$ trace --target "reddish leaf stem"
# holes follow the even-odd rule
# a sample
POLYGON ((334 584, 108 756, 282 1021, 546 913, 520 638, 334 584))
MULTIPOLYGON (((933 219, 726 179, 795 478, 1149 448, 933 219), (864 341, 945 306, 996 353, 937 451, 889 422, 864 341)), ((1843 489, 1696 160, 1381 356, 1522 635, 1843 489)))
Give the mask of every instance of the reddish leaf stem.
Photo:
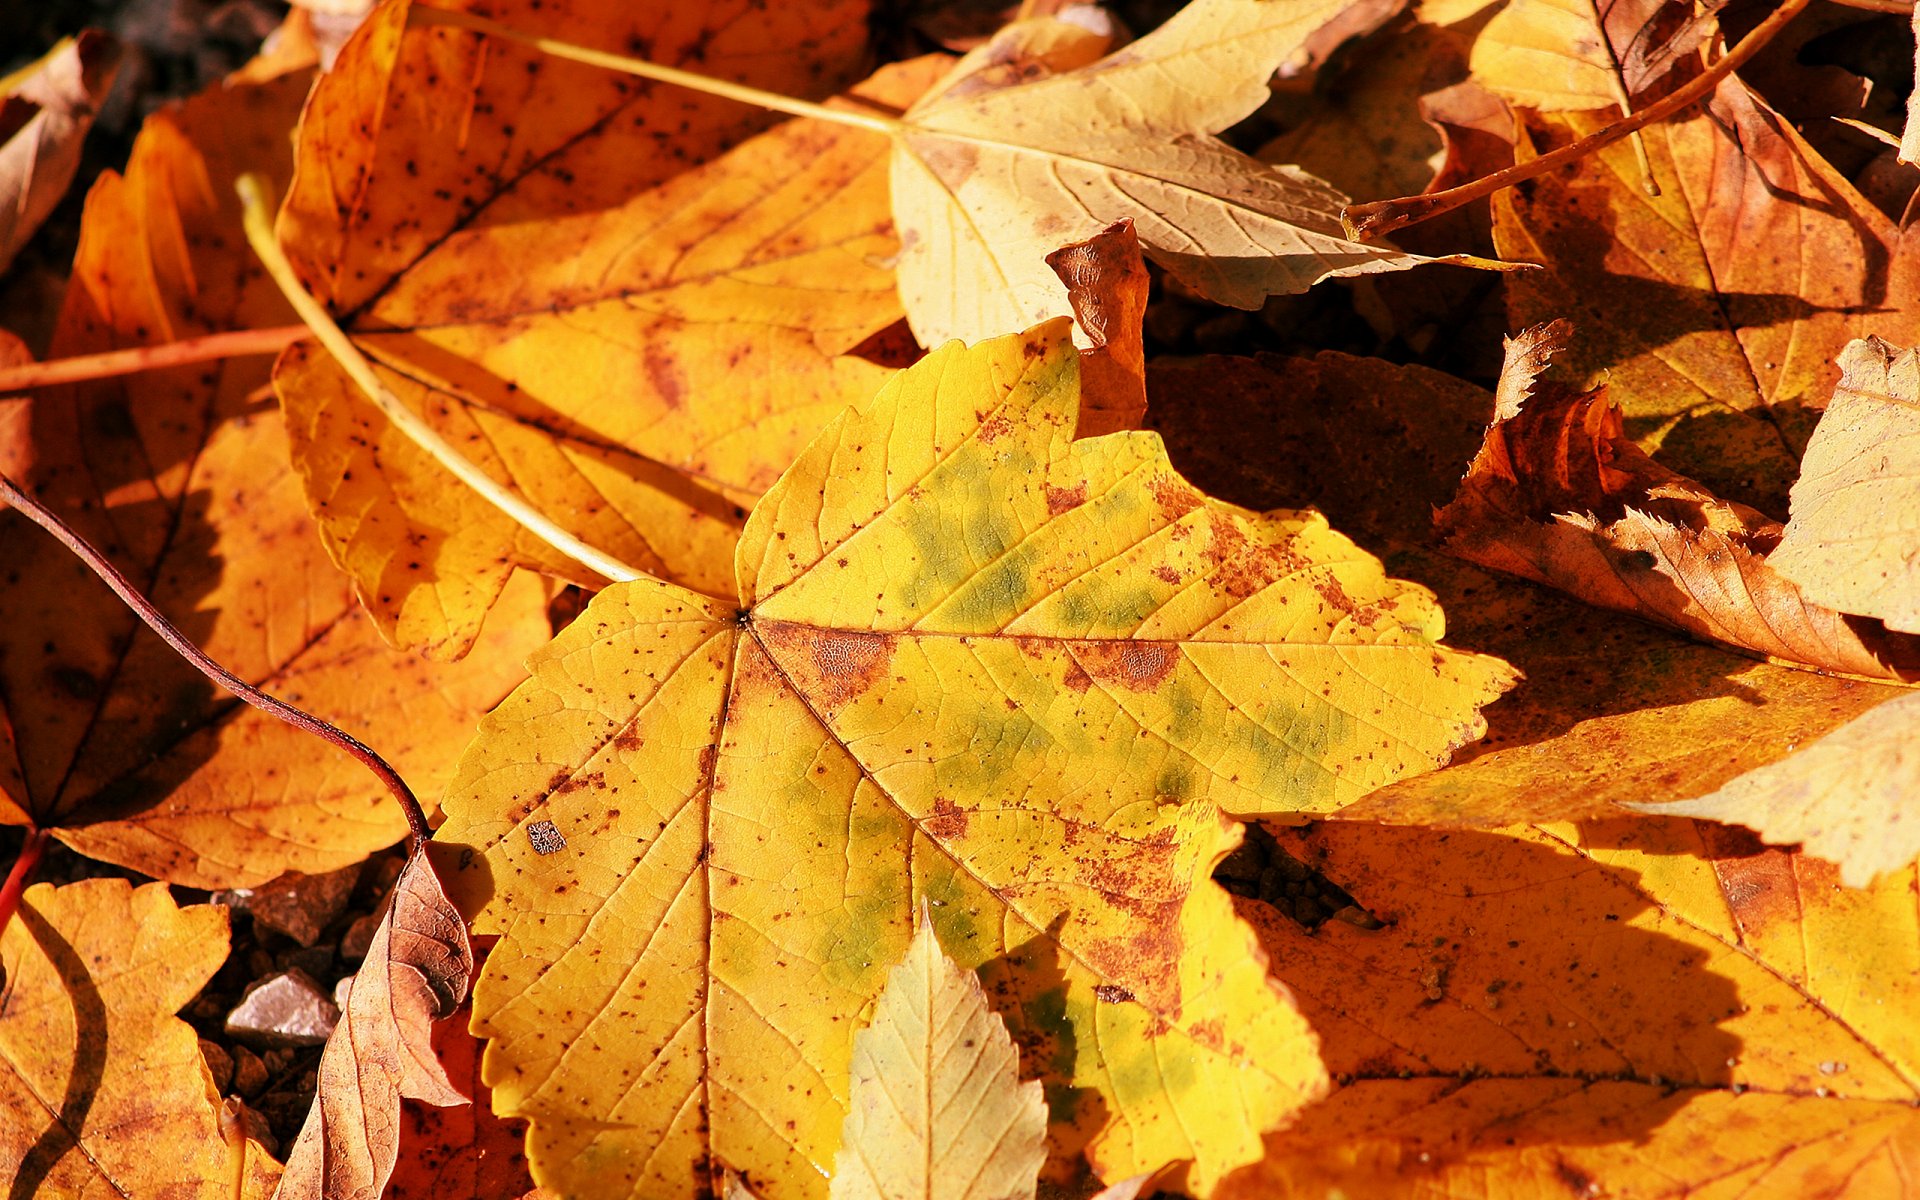
POLYGON ((41 387, 98 379, 218 359, 274 353, 309 334, 303 324, 223 332, 161 344, 0 368, 0 395, 41 387))
POLYGON ((44 852, 49 836, 47 830, 33 826, 29 831, 11 870, 0 888, 0 935, 4 933, 18 907, 25 889, 44 852))
POLYGON ((374 751, 344 731, 248 684, 214 661, 175 628, 111 563, 56 515, 0 473, 0 498, 57 538, 109 586, 154 631, 197 670, 250 705, 331 744, 358 760, 391 792, 404 811, 417 853, 432 833, 420 803, 397 772, 374 751))
POLYGON ((1810 4, 1811 0, 1784 0, 1773 12, 1712 66, 1668 96, 1618 122, 1562 148, 1454 188, 1420 195, 1346 206, 1341 215, 1349 237, 1363 242, 1423 221, 1522 182, 1550 172, 1705 100, 1725 77, 1764 47, 1781 29, 1810 4))

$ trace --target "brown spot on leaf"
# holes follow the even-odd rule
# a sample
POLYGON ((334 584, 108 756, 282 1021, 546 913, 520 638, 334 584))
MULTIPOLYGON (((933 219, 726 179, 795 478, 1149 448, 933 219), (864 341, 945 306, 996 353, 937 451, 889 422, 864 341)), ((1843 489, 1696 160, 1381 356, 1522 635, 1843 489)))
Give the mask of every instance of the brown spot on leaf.
POLYGON ((1070 661, 1067 672, 1063 680, 1064 686, 1077 693, 1084 693, 1091 687, 1093 682, 1092 678, 1077 661, 1070 661))
POLYGON ((965 836, 969 827, 970 811, 961 808, 944 797, 936 797, 933 812, 922 824, 923 831, 938 841, 945 842, 957 840, 965 836))
POLYGON ((777 622, 763 622, 757 627, 781 667, 800 691, 831 710, 885 681, 895 648, 895 637, 890 634, 834 630, 777 622))
POLYGON ((1078 652, 1079 665, 1096 680, 1118 685, 1134 692, 1149 692, 1157 689, 1173 671, 1180 657, 1177 647, 1166 643, 1143 641, 1123 641, 1091 646, 1078 652))
POLYGON ((1087 484, 1083 481, 1069 488, 1057 488, 1050 485, 1046 487, 1046 499, 1049 515, 1058 516, 1083 504, 1087 498, 1087 484))
POLYGON ((674 355, 656 343, 649 343, 644 354, 644 367, 650 382, 663 403, 670 409, 678 409, 683 406, 687 389, 686 377, 674 355))
POLYGON ((996 414, 986 420, 980 425, 978 433, 979 440, 984 444, 990 444, 1011 431, 1013 424, 1003 415, 996 414))
POLYGON ((1095 986, 1093 990, 1097 998, 1102 1002, 1115 1004, 1128 1002, 1134 1000, 1134 994, 1124 987, 1114 984, 1101 984, 1095 986))

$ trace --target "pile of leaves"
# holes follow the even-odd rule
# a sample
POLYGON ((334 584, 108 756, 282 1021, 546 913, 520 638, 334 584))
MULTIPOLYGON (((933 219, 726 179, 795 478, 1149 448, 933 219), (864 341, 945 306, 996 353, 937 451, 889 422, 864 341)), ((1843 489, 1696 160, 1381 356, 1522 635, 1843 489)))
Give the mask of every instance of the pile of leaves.
MULTIPOLYGON (((1914 22, 1899 3, 1718 0, 1203 0, 1118 5, 601 0, 385 0, 336 48, 302 9, 227 81, 148 118, 123 169, 94 179, 50 344, 1 334, 0 662, 0 818, 18 855, 0 897, 0 1171, 14 1195, 800 1197, 1916 1196, 1920 1161, 1920 320, 1914 22), (238 1009, 305 986, 324 1028, 264 1054, 238 1009)), ((0 186, 9 252, 65 188, 113 47, 89 33, 0 89, 0 186)))

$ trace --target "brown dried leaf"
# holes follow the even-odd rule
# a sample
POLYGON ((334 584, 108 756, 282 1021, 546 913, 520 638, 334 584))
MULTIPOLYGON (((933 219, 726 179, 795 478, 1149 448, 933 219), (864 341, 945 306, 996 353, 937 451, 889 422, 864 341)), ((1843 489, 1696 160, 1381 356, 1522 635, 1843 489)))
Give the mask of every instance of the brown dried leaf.
POLYGON ((122 57, 119 42, 101 31, 89 29, 72 39, 63 40, 33 65, 0 81, 0 272, 4 269, 64 197, 79 164, 81 145, 94 120, 95 111, 111 85, 122 57))
POLYGON ((464 921, 447 898, 428 858, 417 854, 402 871, 360 972, 354 977, 339 1023, 321 1056, 315 1102, 289 1155, 277 1200, 372 1200, 382 1194, 395 1167, 401 1136, 401 1101, 404 1096, 446 1108, 471 1102, 451 1082, 433 1049, 432 1025, 457 1010, 465 998, 474 960, 464 921))
POLYGON ((1871 338, 1849 344, 1841 357, 1842 379, 1808 446, 1801 477, 1792 488, 1790 518, 1770 563, 1815 599, 1842 611, 1880 618, 1891 629, 1920 635, 1920 353, 1871 338))
POLYGON ((1455 498, 1435 516, 1447 550, 1473 562, 1563 589, 1584 601, 1655 620, 1705 640, 1822 669, 1897 679, 1920 666, 1920 642, 1853 628, 1845 615, 1815 603, 1765 561, 1780 535, 1779 525, 1751 509, 1721 500, 1701 485, 1657 463, 1626 437, 1620 414, 1601 389, 1585 392, 1535 380, 1563 329, 1548 325, 1511 339, 1494 421, 1455 498))
POLYGON ((1084 438, 1139 427, 1147 408, 1143 322, 1149 295, 1149 277, 1131 219, 1123 219, 1090 239, 1054 250, 1045 260, 1066 287, 1078 326, 1091 348, 1081 353, 1081 407, 1076 436, 1084 438))

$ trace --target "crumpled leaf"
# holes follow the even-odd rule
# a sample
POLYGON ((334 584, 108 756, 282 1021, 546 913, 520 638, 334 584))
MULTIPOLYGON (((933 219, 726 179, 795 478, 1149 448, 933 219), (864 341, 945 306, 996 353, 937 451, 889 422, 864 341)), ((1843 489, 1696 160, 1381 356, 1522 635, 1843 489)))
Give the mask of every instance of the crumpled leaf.
MULTIPOLYGON (((1646 196, 1630 146, 1623 141, 1493 199, 1496 243, 1502 256, 1547 267, 1507 278, 1509 312, 1515 329, 1564 317, 1580 331, 1561 363, 1590 387, 1604 378, 1635 442, 1670 468, 1700 481, 1715 494, 1781 516, 1808 436, 1839 375, 1832 362, 1851 339, 1875 332, 1905 345, 1917 341, 1911 278, 1900 273, 1893 225, 1808 148, 1796 131, 1731 78, 1721 84, 1707 109, 1641 131, 1662 195, 1646 196)), ((1602 115, 1536 116, 1545 144, 1584 136, 1612 118, 1602 115)))
POLYGON ((12 1196, 130 1197, 161 1196, 216 1200, 262 1200, 271 1193, 280 1168, 259 1144, 246 1137, 239 1114, 223 1110, 193 1029, 173 1015, 211 979, 228 953, 226 910, 209 905, 178 907, 163 883, 134 887, 121 879, 96 879, 55 888, 47 883, 30 887, 0 940, 4 1003, 0 1003, 0 1180, 12 1196))
POLYGON ((1052 1149, 1119 1178, 1192 1157, 1190 1185, 1202 1193, 1322 1086, 1310 1043, 1206 876, 1235 839, 1217 813, 1325 808, 1437 759, 1474 732, 1476 708, 1510 682, 1504 665, 1437 647, 1438 612, 1309 514, 1254 514, 1203 499, 1168 468, 1153 434, 1071 441, 1079 399, 1075 358, 1062 320, 1015 337, 937 350, 828 428, 755 510, 738 554, 739 599, 717 603, 649 579, 609 588, 530 665, 534 677, 481 724, 437 837, 453 894, 480 933, 502 934, 475 989, 476 1031, 492 1039, 486 1073, 501 1114, 527 1117, 535 1180, 584 1195, 685 1196, 706 1185, 695 1170, 738 1171, 769 1198, 819 1195, 839 1134, 853 1027, 908 942, 916 904, 928 900, 942 945, 981 977, 1034 1073, 1051 1077, 1052 1149))
POLYGON ((1226 1181, 1218 1196, 1338 1195, 1429 1200, 1460 1196, 1815 1196, 1863 1200, 1910 1195, 1920 1130, 1920 944, 1909 869, 1864 892, 1841 891, 1826 863, 1755 846, 1744 833, 1691 822, 1626 819, 1604 824, 1468 833, 1335 824, 1274 834, 1281 847, 1388 924, 1374 931, 1331 920, 1310 933, 1257 901, 1242 901, 1277 970, 1313 1018, 1340 1087, 1291 1129, 1269 1136, 1264 1160, 1226 1181))
MULTIPOLYGON (((424 795, 436 792, 475 719, 512 686, 515 663, 548 632, 536 587, 519 588, 488 631, 486 653, 457 668, 437 668, 389 654, 317 543, 284 451, 279 413, 249 397, 267 381, 268 362, 255 356, 42 391, 8 406, 5 452, 28 486, 114 561, 188 636, 243 678, 282 695, 374 744, 424 795)), ((215 688, 155 637, 64 548, 13 512, 0 513, 0 821, 50 828, 73 849, 174 883, 208 889, 258 884, 292 869, 315 874, 351 863, 400 837, 406 826, 390 796, 359 764, 215 688)), ((155 344, 217 330, 287 324, 292 314, 246 250, 231 180, 244 168, 286 174, 286 130, 307 88, 305 72, 263 83, 223 86, 152 117, 138 138, 125 176, 102 174, 90 194, 54 356, 155 344)))
MULTIPOLYGON (((900 290, 915 337, 929 347, 953 338, 975 341, 1069 312, 1065 291, 1043 264, 1049 251, 1131 216, 1145 254, 1198 293, 1223 304, 1256 309, 1268 295, 1303 291, 1320 279, 1402 269, 1435 260, 1346 239, 1338 215, 1347 198, 1297 168, 1264 165, 1211 136, 1253 112, 1268 97, 1267 78, 1332 23, 1349 30, 1352 7, 1341 0, 1194 0, 1154 32, 1095 62, 997 89, 937 88, 907 111, 892 158, 893 218, 901 231, 900 290)), ((1030 36, 1017 24, 955 66, 954 77, 965 80, 982 60, 1006 56, 1006 43, 1030 36)))
POLYGON ((1793 485, 1791 514, 1770 564, 1817 601, 1843 611, 1880 618, 1891 629, 1920 634, 1920 354, 1871 338, 1850 344, 1839 358, 1843 376, 1808 446, 1801 477, 1793 485))
POLYGON ((1581 111, 1614 107, 1630 112, 1632 98, 1646 91, 1675 65, 1673 57, 1656 53, 1692 10, 1692 5, 1663 0, 1509 0, 1486 24, 1474 41, 1470 62, 1475 79, 1513 103, 1541 111, 1581 111), (1665 68, 1655 73, 1653 62, 1665 68))
POLYGON ((1078 329, 1091 348, 1081 352, 1081 407, 1075 434, 1083 438, 1139 427, 1147 406, 1143 320, 1148 303, 1150 278, 1129 218, 1084 241, 1065 246, 1048 255, 1046 261, 1066 287, 1078 329))
POLYGON ((314 1103, 290 1152, 275 1200, 378 1200, 394 1170, 402 1133, 401 1101, 404 1097, 441 1107, 466 1106, 470 1099, 453 1085, 433 1048, 433 1025, 458 1010, 465 999, 474 961, 463 918, 448 900, 430 861, 418 854, 401 870, 360 972, 355 975, 338 1024, 328 1040, 319 1062, 314 1103))
POLYGON ((0 80, 0 272, 4 270, 66 194, 79 163, 82 144, 121 61, 121 45, 105 32, 90 29, 59 43, 36 63, 0 80))
POLYGON ((1656 815, 1692 817, 1745 825, 1773 845, 1802 844, 1804 852, 1838 864, 1841 883, 1850 888, 1865 888, 1881 875, 1912 865, 1920 855, 1920 694, 1908 693, 1880 704, 1854 720, 1810 742, 1785 759, 1741 775, 1710 794, 1692 800, 1629 806, 1656 815))
POLYGON ((1020 1082, 1018 1054, 1002 1020, 992 1012, 978 978, 945 955, 924 909, 906 953, 879 995, 871 1023, 854 1037, 847 1114, 829 1193, 833 1200, 1013 1200, 1034 1197, 1038 1174, 1045 1161, 1047 1110, 1039 1081, 1020 1082))
MULTIPOLYGON (((747 507, 834 413, 880 386, 882 368, 841 354, 900 316, 887 259, 895 251, 884 191, 884 142, 817 121, 793 121, 720 154, 764 123, 746 107, 447 29, 406 29, 407 4, 376 11, 319 83, 301 121, 295 174, 278 228, 291 259, 377 363, 387 384, 476 462, 583 540, 640 569, 721 595, 729 589, 732 548, 747 507)), ((494 510, 393 429, 325 354, 296 347, 275 371, 298 467, 329 547, 389 641, 445 659, 462 656, 516 565, 591 585, 599 581, 494 510)), ((683 7, 520 0, 488 6, 489 15, 553 37, 625 51, 794 94, 818 95, 849 75, 863 48, 865 0, 811 0, 770 6, 739 0, 683 7)), ((888 68, 860 90, 875 101, 904 107, 942 68, 938 58, 888 68)))
POLYGON ((1445 549, 1470 561, 1558 587, 1588 602, 1654 620, 1707 640, 1823 669, 1894 678, 1920 671, 1920 640, 1855 627, 1843 613, 1816 604, 1766 560, 1780 535, 1780 525, 1749 508, 1721 500, 1696 482, 1659 464, 1627 439, 1618 409, 1608 403, 1605 388, 1583 393, 1559 384, 1534 382, 1552 349, 1564 344, 1570 331, 1562 323, 1531 329, 1512 341, 1496 400, 1496 417, 1455 498, 1435 515, 1445 549))
POLYGON ((1495 409, 1490 393, 1431 369, 1324 352, 1311 359, 1219 357, 1156 362, 1150 371, 1152 424, 1165 435, 1175 464, 1206 491, 1251 507, 1315 506, 1400 575, 1435 590, 1449 616, 1448 642, 1509 660, 1525 675, 1525 683, 1487 709, 1488 736, 1458 753, 1451 767, 1391 783, 1339 811, 1341 819, 1493 829, 1531 820, 1595 821, 1621 817, 1620 803, 1690 799, 1771 761, 1903 692, 1903 688, 1762 662, 1574 599, 1517 577, 1489 572, 1436 550, 1431 511, 1455 490, 1461 462, 1474 455, 1495 409))

